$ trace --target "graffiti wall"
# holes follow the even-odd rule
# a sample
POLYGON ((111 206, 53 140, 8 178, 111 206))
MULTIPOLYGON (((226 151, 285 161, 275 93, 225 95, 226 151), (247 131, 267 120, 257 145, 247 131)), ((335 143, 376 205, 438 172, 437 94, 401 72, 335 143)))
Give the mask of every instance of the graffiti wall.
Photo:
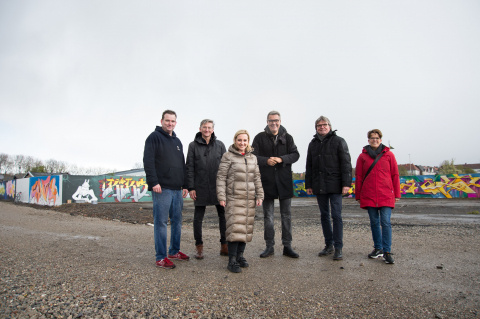
MULTIPOLYGON (((401 198, 480 198, 480 174, 452 174, 450 175, 436 175, 404 176, 400 177, 401 198)), ((310 197, 315 195, 306 195, 305 180, 294 180, 294 196, 299 197, 310 197)), ((352 186, 347 197, 351 198, 355 197, 355 179, 353 179, 352 186)))
POLYGON ((82 202, 91 203, 99 200, 99 191, 97 186, 100 179, 101 178, 94 176, 63 175, 62 179, 63 181, 62 199, 62 203, 67 203, 69 199, 74 203, 84 203, 82 202))
POLYGON ((116 202, 128 201, 137 202, 152 201, 151 192, 147 190, 149 189, 144 176, 129 176, 125 177, 119 176, 112 176, 110 177, 106 177, 98 181, 98 188, 100 192, 100 199, 107 202, 117 201, 116 202))
POLYGON ((14 181, 10 180, 12 181, 0 182, 0 199, 9 200, 13 200, 15 196, 15 181, 14 181))
POLYGON ((402 197, 407 198, 480 198, 480 174, 453 174, 449 175, 409 176, 402 176, 400 179, 402 197))
POLYGON ((47 205, 51 206, 56 205, 62 205, 61 190, 62 178, 58 175, 54 176, 38 177, 33 177, 29 179, 30 185, 29 202, 34 204, 43 205, 47 205))
POLYGON ((30 183, 30 178, 25 178, 23 179, 17 179, 16 182, 16 196, 19 196, 19 201, 26 203, 30 202, 29 201, 30 183))

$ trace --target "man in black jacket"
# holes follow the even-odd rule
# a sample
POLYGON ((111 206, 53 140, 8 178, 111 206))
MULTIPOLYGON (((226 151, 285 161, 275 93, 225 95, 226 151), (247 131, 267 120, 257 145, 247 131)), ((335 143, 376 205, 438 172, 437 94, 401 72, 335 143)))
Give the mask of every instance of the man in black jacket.
POLYGON ((343 245, 343 223, 341 215, 342 203, 342 195, 346 195, 351 187, 352 177, 352 171, 351 160, 347 144, 344 139, 336 135, 336 131, 331 131, 331 123, 327 117, 321 116, 315 121, 316 133, 309 145, 306 164, 305 187, 308 195, 316 194, 321 214, 321 222, 326 246, 319 254, 319 256, 325 256, 330 254, 335 251, 333 258, 335 260, 339 260, 343 259, 342 251, 343 245), (330 218, 330 206, 331 206, 331 219, 330 218), (331 220, 332 218, 333 222, 333 230, 331 220))
POLYGON ((189 260, 189 257, 180 251, 182 219, 183 200, 188 194, 187 188, 186 169, 182 144, 173 131, 176 125, 176 112, 167 110, 162 113, 161 127, 157 126, 154 132, 149 135, 145 142, 144 156, 143 160, 148 188, 152 193, 154 225, 154 238, 156 254, 156 266, 168 269, 176 268, 170 259, 183 260, 189 260), (167 256, 167 224, 169 217, 171 224, 171 238, 167 256))
POLYGON ((218 203, 216 192, 216 182, 217 174, 221 159, 226 150, 224 143, 217 139, 214 133, 214 121, 209 119, 201 120, 199 132, 196 135, 194 141, 189 144, 186 164, 187 168, 188 188, 191 197, 194 201, 195 208, 193 225, 196 250, 194 257, 197 259, 203 259, 202 223, 207 205, 215 205, 218 213, 219 221, 221 249, 220 250, 220 255, 228 256, 228 251, 225 234, 226 230, 225 208, 218 203))
POLYGON ((296 258, 300 256, 291 248, 292 237, 291 214, 291 199, 293 196, 293 186, 291 165, 299 159, 299 153, 292 137, 281 124, 281 117, 279 112, 275 111, 270 111, 267 116, 267 125, 264 131, 256 135, 252 144, 253 152, 257 157, 258 164, 260 169, 262 184, 264 190, 265 196, 263 204, 264 222, 264 238, 266 242, 266 248, 259 256, 265 258, 274 254, 274 238, 275 234, 274 227, 274 199, 279 199, 280 205, 282 232, 282 243, 284 247, 283 254, 289 257, 296 258))

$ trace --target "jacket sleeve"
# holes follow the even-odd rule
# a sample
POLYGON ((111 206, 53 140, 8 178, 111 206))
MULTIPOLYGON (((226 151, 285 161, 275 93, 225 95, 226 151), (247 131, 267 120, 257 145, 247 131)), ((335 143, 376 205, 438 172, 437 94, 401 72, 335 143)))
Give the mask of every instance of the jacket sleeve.
POLYGON ((194 180, 195 168, 195 147, 194 142, 193 142, 189 144, 189 146, 187 155, 186 166, 187 171, 188 189, 189 191, 194 190, 195 190, 194 180))
POLYGON ((254 139, 252 143, 253 153, 257 158, 257 162, 259 166, 267 166, 267 160, 270 158, 268 157, 260 156, 259 153, 261 147, 260 144, 261 137, 258 134, 254 139))
POLYGON ((340 166, 342 177, 342 187, 351 187, 352 181, 352 170, 351 159, 347 144, 343 138, 342 137, 339 144, 338 153, 338 157, 340 161, 340 166))
POLYGON ((395 198, 401 198, 400 184, 398 166, 396 159, 393 153, 390 152, 390 159, 391 157, 390 165, 390 169, 392 181, 392 186, 393 184, 395 198))
POLYGON ((355 176, 356 174, 355 181, 355 198, 356 200, 360 200, 361 188, 362 190, 363 182, 363 178, 364 174, 363 169, 363 164, 364 162, 362 158, 362 153, 361 153, 358 158, 356 163, 355 176))
POLYGON ((146 176, 147 183, 149 187, 149 191, 153 187, 159 184, 158 179, 156 174, 155 163, 155 156, 157 147, 158 147, 154 141, 153 133, 147 138, 145 142, 144 155, 143 159, 144 169, 146 176))
POLYGON ((289 140, 286 145, 289 145, 288 154, 281 156, 282 160, 283 166, 297 162, 300 156, 300 155, 294 142, 293 137, 292 138, 289 134, 285 137, 289 140))
POLYGON ((307 154, 306 162, 305 181, 305 189, 312 188, 312 172, 313 174, 312 167, 312 158, 311 153, 312 143, 310 143, 308 147, 307 154))
POLYGON ((229 169, 231 165, 231 161, 228 155, 228 153, 224 153, 222 157, 217 174, 216 185, 217 200, 220 201, 226 201, 226 184, 227 176, 229 169))
POLYGON ((264 191, 262 186, 260 170, 259 169, 258 162, 256 161, 254 178, 254 182, 256 195, 256 199, 260 199, 263 200, 264 198, 264 191))

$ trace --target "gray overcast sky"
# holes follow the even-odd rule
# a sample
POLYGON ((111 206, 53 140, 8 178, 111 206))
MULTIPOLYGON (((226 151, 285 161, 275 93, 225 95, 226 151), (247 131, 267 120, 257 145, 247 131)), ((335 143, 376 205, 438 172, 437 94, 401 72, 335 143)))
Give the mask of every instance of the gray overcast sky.
POLYGON ((31 155, 44 160, 52 158, 83 166, 103 166, 120 170, 132 168, 134 163, 142 161, 145 138, 159 125, 162 111, 170 108, 178 113, 177 136, 183 141, 185 152, 204 118, 214 118, 216 135, 229 146, 237 129, 247 129, 253 137, 266 126, 266 114, 274 109, 282 113, 282 123, 293 136, 302 156, 292 169, 303 173, 308 144, 315 132, 314 121, 321 115, 329 116, 333 126, 349 145, 353 166, 367 140, 366 134, 369 129, 378 128, 384 132, 383 144, 390 142, 399 163, 408 163, 410 153, 412 162, 421 165, 438 165, 443 160, 453 158, 459 163, 480 163, 480 149, 476 144, 480 114, 480 1, 134 1, 0 1, 0 153, 31 155))

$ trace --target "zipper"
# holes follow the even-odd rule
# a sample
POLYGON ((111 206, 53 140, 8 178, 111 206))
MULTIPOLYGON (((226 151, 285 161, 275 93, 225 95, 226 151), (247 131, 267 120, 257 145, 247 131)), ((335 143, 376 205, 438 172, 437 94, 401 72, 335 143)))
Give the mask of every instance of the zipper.
POLYGON ((247 210, 245 226, 246 226, 246 239, 248 236, 248 223, 249 209, 248 196, 249 198, 248 183, 248 166, 246 157, 244 157, 244 159, 246 167, 246 181, 247 199, 247 210))

